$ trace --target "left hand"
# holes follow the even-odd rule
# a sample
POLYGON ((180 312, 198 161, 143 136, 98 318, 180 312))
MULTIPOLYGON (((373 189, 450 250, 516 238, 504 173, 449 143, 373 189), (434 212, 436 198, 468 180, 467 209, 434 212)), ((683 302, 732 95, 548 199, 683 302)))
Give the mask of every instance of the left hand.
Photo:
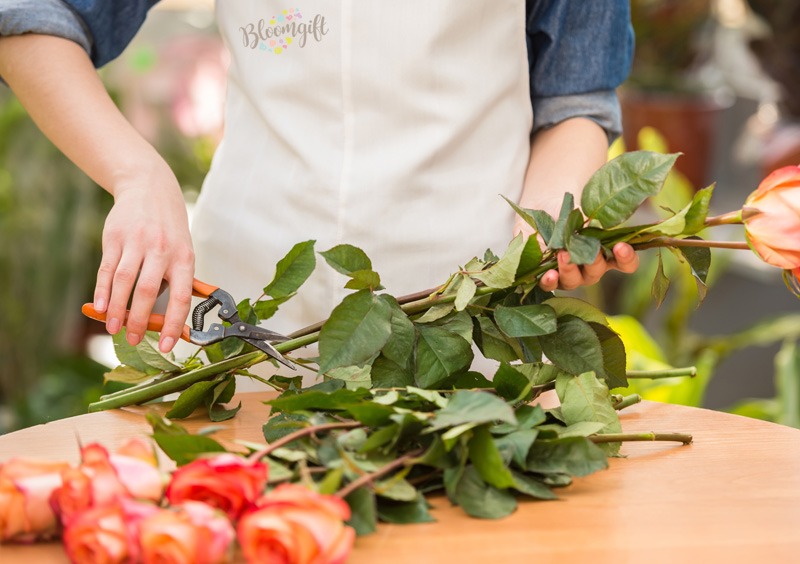
POLYGON ((542 275, 539 285, 544 291, 552 291, 558 288, 565 290, 572 290, 581 286, 594 284, 600 280, 604 274, 610 270, 617 270, 627 274, 635 272, 639 265, 639 258, 633 248, 627 243, 617 243, 613 248, 614 259, 607 261, 601 252, 592 264, 586 265, 571 264, 568 251, 562 250, 557 252, 558 269, 549 271, 542 275))

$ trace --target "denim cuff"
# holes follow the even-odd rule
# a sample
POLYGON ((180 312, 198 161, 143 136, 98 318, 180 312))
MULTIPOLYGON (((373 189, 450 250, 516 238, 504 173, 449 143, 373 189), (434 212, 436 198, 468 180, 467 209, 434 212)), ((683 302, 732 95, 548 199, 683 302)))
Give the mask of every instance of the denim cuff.
POLYGON ((592 120, 602 127, 607 133, 609 144, 619 137, 622 129, 620 105, 615 90, 607 90, 573 95, 542 97, 534 97, 532 101, 534 116, 534 133, 542 129, 550 128, 567 119, 577 117, 584 117, 592 120))
POLYGON ((90 54, 92 47, 92 37, 81 18, 68 6, 62 0, 0 0, 0 36, 20 35, 27 33, 34 33, 52 35, 74 41, 90 54))

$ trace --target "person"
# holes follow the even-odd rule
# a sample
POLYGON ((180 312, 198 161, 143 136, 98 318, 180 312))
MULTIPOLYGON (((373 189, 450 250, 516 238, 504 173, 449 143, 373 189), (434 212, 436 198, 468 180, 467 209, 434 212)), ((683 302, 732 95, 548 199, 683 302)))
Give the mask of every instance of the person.
MULTIPOLYGON (((95 309, 107 312, 109 333, 118 333, 129 298, 128 342, 139 343, 163 279, 171 289, 159 348, 171 351, 190 310, 192 276, 225 288, 237 297, 260 295, 278 259, 296 242, 314 238, 320 251, 347 242, 365 249, 388 290, 397 295, 441 284, 455 267, 488 247, 501 252, 512 233, 532 234, 499 195, 556 215, 565 191, 578 195, 591 174, 605 162, 609 141, 620 134, 620 112, 614 90, 627 76, 634 46, 627 0, 484 0, 324 1, 320 0, 216 2, 217 20, 231 57, 225 114, 226 128, 198 202, 191 236, 181 190, 167 163, 126 121, 110 99, 94 69, 119 56, 157 0, 0 0, 0 73, 47 137, 115 199, 103 230, 103 251, 94 298, 95 309)), ((321 267, 269 325, 285 333, 324 317, 344 294, 342 277, 321 267)), ((541 277, 545 291, 595 283, 610 268, 632 273, 639 261, 630 245, 618 244, 611 259, 580 267, 569 263, 568 253, 559 253, 559 269, 541 277)))

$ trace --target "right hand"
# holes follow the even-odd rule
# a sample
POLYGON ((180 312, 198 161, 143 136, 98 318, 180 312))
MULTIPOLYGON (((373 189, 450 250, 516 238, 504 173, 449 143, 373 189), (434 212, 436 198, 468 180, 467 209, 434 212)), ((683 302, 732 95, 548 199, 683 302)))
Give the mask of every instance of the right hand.
POLYGON ((102 260, 99 268, 94 296, 94 306, 97 311, 107 313, 106 327, 109 333, 116 334, 121 328, 129 300, 132 296, 130 312, 126 325, 128 343, 137 345, 145 334, 148 318, 158 297, 163 279, 169 283, 170 291, 164 326, 161 332, 159 347, 162 352, 170 352, 181 335, 191 304, 194 269, 194 255, 185 204, 176 177, 165 163, 160 163, 155 170, 134 179, 127 179, 113 189, 115 202, 106 220, 102 240, 102 260))

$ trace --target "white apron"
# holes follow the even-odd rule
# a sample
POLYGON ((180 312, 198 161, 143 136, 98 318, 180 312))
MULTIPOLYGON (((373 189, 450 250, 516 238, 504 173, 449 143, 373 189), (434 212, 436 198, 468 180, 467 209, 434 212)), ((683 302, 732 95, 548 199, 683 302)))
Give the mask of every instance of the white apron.
MULTIPOLYGON (((218 22, 231 54, 225 118, 226 130, 197 204, 193 226, 198 278, 223 287, 238 299, 257 297, 273 276, 275 263, 297 242, 315 238, 318 252, 344 242, 359 246, 370 256, 388 292, 397 296, 442 284, 451 272, 488 248, 502 253, 511 237, 513 212, 498 194, 518 200, 528 160, 532 114, 528 83, 524 0, 292 0, 225 0, 217 2, 218 22)), ((319 259, 316 273, 267 325, 285 334, 326 317, 349 290, 343 290, 346 279, 319 259)))

